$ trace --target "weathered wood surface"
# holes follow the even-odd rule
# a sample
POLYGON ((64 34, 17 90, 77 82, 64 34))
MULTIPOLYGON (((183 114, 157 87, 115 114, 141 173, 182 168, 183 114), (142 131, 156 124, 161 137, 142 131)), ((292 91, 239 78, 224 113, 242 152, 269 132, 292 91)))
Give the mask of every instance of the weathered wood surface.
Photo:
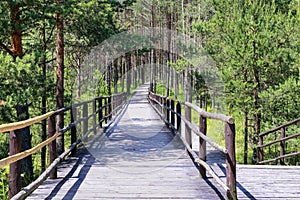
POLYGON ((168 130, 148 103, 146 99, 147 89, 145 86, 138 89, 127 108, 117 126, 114 127, 112 132, 109 137, 101 137, 101 140, 97 140, 85 143, 89 152, 83 148, 77 157, 71 157, 64 162, 58 169, 58 179, 54 180, 48 180, 26 199, 222 199, 225 194, 218 186, 214 180, 210 178, 206 180, 201 179, 198 171, 190 159, 186 154, 182 142, 168 130))
MULTIPOLYGON (((300 166, 279 166, 257 165, 245 165, 237 164, 237 195, 239 200, 244 200, 248 199, 255 200, 300 200, 300 166)), ((207 162, 211 165, 213 169, 222 180, 224 182, 226 182, 225 174, 226 170, 225 159, 225 155, 214 149, 209 145, 207 145, 207 162)), ((193 149, 198 149, 197 143, 195 141, 193 144, 193 149)))
MULTIPOLYGON (((48 180, 26 199, 34 200, 39 199, 207 199, 211 200, 224 199, 224 192, 209 175, 207 180, 202 180, 197 169, 185 153, 183 145, 178 138, 171 134, 148 104, 145 98, 145 87, 137 91, 122 118, 109 137, 104 137, 96 142, 86 143, 90 152, 83 148, 76 156, 68 158, 58 169, 58 180, 48 180)), ((238 199, 276 199, 284 200, 289 199, 293 200, 300 199, 300 167, 254 166, 237 165, 237 187, 238 199)), ((225 155, 207 145, 207 162, 225 183, 225 155)), ((193 147, 197 152, 200 147, 196 146, 199 138, 193 139, 193 147)))

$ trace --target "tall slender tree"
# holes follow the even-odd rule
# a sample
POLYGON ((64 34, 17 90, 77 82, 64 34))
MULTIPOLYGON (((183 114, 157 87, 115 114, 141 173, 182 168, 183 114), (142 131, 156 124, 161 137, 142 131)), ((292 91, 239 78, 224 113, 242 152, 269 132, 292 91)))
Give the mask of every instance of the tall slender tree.
MULTIPOLYGON (((64 29, 63 12, 62 7, 63 9, 63 0, 58 0, 56 1, 58 10, 56 12, 56 75, 57 79, 56 96, 56 103, 57 109, 63 108, 64 106, 64 29)), ((57 138, 57 153, 59 154, 63 153, 64 149, 64 136, 63 134, 57 138)), ((63 128, 64 126, 64 114, 62 113, 58 115, 57 116, 56 129, 58 130, 63 128)))

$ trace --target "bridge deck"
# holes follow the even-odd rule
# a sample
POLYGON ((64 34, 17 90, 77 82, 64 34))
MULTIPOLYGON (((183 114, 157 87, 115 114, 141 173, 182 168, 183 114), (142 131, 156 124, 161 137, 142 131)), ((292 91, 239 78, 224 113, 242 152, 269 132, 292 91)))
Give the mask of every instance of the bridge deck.
POLYGON ((213 180, 203 180, 199 178, 198 172, 191 160, 186 154, 183 145, 180 140, 169 131, 148 103, 146 98, 147 94, 147 87, 140 87, 133 96, 127 109, 118 123, 113 129, 109 137, 102 137, 99 141, 85 143, 89 152, 83 149, 78 157, 72 157, 68 159, 60 166, 57 180, 48 180, 42 185, 30 196, 26 199, 135 199, 220 199, 224 195, 217 190, 218 186, 213 180))
MULTIPOLYGON (((85 147, 80 150, 77 156, 68 158, 59 168, 58 179, 46 181, 33 193, 26 199, 214 199, 224 199, 224 192, 213 179, 202 180, 199 176, 197 169, 185 152, 184 147, 180 140, 171 133, 167 129, 147 102, 146 98, 147 92, 147 87, 141 87, 136 92, 117 125, 112 128, 109 137, 102 136, 100 140, 95 140, 85 143, 85 147)), ((300 167, 279 167, 251 166, 237 165, 237 179, 238 199, 300 199, 300 167)), ((225 181, 224 155, 210 150, 207 156, 208 162, 217 173, 225 181)))

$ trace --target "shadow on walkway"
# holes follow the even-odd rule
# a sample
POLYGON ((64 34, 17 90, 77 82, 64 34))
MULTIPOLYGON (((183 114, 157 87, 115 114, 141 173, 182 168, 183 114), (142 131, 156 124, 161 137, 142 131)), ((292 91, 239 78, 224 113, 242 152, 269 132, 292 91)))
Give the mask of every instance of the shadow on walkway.
POLYGON ((65 200, 73 199, 80 186, 84 180, 94 162, 95 162, 95 159, 85 148, 80 150, 80 155, 81 155, 75 164, 66 176, 59 182, 46 199, 46 200, 50 200, 54 198, 58 193, 64 185, 74 174, 76 170, 81 167, 80 171, 78 175, 78 179, 72 186, 65 195, 62 199, 65 200), (86 162, 85 160, 84 162, 83 158, 87 158, 86 162), (85 162, 84 164, 82 163, 85 162))

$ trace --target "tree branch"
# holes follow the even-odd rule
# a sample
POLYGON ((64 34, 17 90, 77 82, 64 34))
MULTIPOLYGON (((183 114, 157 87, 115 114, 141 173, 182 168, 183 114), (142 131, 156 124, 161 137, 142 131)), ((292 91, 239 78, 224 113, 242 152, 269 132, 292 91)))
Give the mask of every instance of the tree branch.
POLYGON ((48 38, 46 41, 45 45, 47 45, 51 38, 53 34, 54 30, 56 26, 54 25, 52 28, 48 38))
POLYGON ((14 57, 15 56, 13 52, 3 43, 0 41, 0 46, 8 53, 12 56, 14 57))

